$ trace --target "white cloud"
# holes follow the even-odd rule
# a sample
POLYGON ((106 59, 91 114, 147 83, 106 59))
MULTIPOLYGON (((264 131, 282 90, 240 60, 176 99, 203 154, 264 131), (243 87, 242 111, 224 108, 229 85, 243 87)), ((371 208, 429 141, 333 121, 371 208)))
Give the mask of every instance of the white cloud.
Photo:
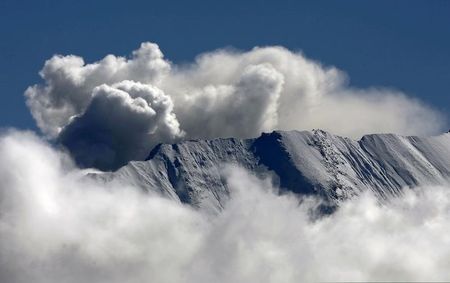
MULTIPOLYGON (((400 92, 387 89, 356 89, 347 85, 347 75, 333 67, 324 67, 319 63, 281 47, 263 47, 244 52, 224 50, 218 50, 200 55, 193 63, 186 65, 175 65, 166 60, 156 44, 143 43, 130 59, 109 55, 97 62, 86 64, 80 56, 55 56, 46 62, 40 73, 46 84, 32 86, 26 90, 27 103, 40 128, 48 135, 55 138, 81 116, 90 108, 95 88, 104 84, 112 86, 125 80, 131 80, 162 91, 173 103, 173 124, 178 123, 186 138, 253 137, 264 131, 321 128, 343 136, 358 137, 368 133, 391 132, 408 135, 426 135, 438 133, 444 125, 443 117, 436 111, 400 92)), ((147 156, 139 151, 126 156, 141 159, 147 156)), ((150 144, 168 141, 155 134, 150 144)), ((129 117, 123 116, 120 124, 126 124, 129 117)), ((115 160, 112 167, 117 167, 122 161, 115 160)), ((111 117, 117 113, 110 111, 108 116, 111 117)), ((139 132, 131 135, 138 136, 145 133, 139 132)), ((180 135, 173 135, 175 141, 180 135)), ((118 136, 110 136, 113 141, 118 136)))
MULTIPOLYGON (((301 130, 318 128, 331 131, 336 134, 357 138, 365 134, 387 132, 409 135, 426 135, 438 133, 443 128, 443 117, 438 113, 421 102, 397 91, 386 89, 358 89, 348 86, 346 74, 333 67, 324 67, 319 63, 307 58, 300 53, 294 53, 282 47, 264 47, 245 52, 236 52, 221 50, 203 54, 192 64, 179 67, 173 66, 171 73, 161 81, 161 88, 173 97, 175 104, 175 111, 183 129, 194 137, 227 136, 249 137, 256 133, 277 129, 286 130, 301 130), (283 82, 278 99, 270 102, 277 115, 277 121, 269 126, 254 124, 252 130, 246 135, 239 132, 241 125, 237 123, 227 123, 227 115, 219 115, 230 110, 219 100, 220 94, 207 92, 213 87, 218 88, 234 87, 238 83, 248 67, 262 64, 268 65, 282 76, 283 82), (200 119, 207 120, 211 119, 209 128, 217 130, 198 132, 198 126, 189 122, 200 119), (229 124, 234 128, 232 133, 220 133, 218 129, 229 124), (204 96, 216 101, 218 105, 202 103, 204 96), (197 111, 190 111, 191 107, 185 107, 186 100, 191 105, 199 105, 197 111), (216 115, 216 109, 223 105, 224 110, 216 115)), ((249 99, 243 108, 250 112, 254 106, 249 99)), ((247 92, 235 94, 243 97, 247 92)), ((264 115, 264 111, 252 114, 264 115)), ((257 81, 252 88, 257 89, 257 81)))
POLYGON ((169 72, 170 66, 168 62, 163 59, 163 55, 156 44, 150 43, 142 43, 139 49, 133 52, 130 59, 109 55, 97 62, 90 64, 85 64, 83 58, 72 55, 66 56, 56 55, 46 61, 44 66, 40 73, 41 77, 45 80, 45 85, 34 85, 26 90, 27 103, 38 125, 45 134, 54 137, 69 123, 72 116, 82 114, 91 102, 93 88, 103 84, 111 84, 126 80, 132 80, 143 83, 150 84, 158 82, 165 73, 169 72))
POLYGON ((189 137, 194 138, 243 137, 251 137, 259 135, 264 130, 269 131, 276 128, 278 123, 278 113, 277 108, 283 84, 283 76, 269 64, 248 65, 234 84, 224 85, 207 85, 197 89, 183 96, 181 100, 177 100, 177 95, 173 96, 178 103, 174 106, 183 128, 189 137))
POLYGON ((311 211, 318 203, 313 199, 300 199, 292 195, 279 195, 269 180, 261 180, 240 169, 231 167, 224 173, 233 195, 221 214, 215 216, 205 215, 184 205, 130 188, 99 185, 79 178, 85 173, 74 167, 67 156, 55 150, 32 134, 13 132, 0 137, 0 260, 0 282, 141 282, 145 281, 166 282, 298 282, 325 281, 428 281, 449 280, 450 240, 448 229, 450 225, 450 187, 430 187, 405 190, 405 195, 382 205, 370 193, 345 203, 331 216, 311 220, 311 211))

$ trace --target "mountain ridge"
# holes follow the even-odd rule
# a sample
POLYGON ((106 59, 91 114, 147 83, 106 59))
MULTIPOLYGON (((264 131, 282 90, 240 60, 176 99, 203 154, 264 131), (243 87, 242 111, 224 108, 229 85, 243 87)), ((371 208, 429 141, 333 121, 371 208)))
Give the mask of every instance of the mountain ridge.
POLYGON ((150 153, 146 161, 133 161, 114 172, 91 174, 92 177, 103 182, 117 181, 126 184, 136 186, 144 190, 158 193, 178 201, 214 212, 220 211, 229 197, 229 192, 221 170, 224 164, 234 164, 261 176, 271 175, 276 183, 281 189, 303 195, 318 195, 329 203, 336 204, 365 190, 371 190, 381 199, 400 194, 403 187, 446 184, 450 179, 450 133, 429 137, 403 136, 392 134, 372 134, 363 136, 360 140, 337 136, 321 130, 311 131, 275 131, 268 133, 263 133, 260 137, 248 139, 230 138, 220 138, 208 140, 191 140, 173 144, 159 144, 150 153))

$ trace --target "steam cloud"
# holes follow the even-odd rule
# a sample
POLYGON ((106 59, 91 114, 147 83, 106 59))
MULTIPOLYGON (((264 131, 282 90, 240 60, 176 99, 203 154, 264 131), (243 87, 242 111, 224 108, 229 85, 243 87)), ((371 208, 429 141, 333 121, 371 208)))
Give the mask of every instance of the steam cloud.
POLYGON ((410 98, 399 92, 386 89, 356 89, 348 86, 346 75, 334 67, 327 67, 281 47, 264 47, 245 52, 219 50, 200 55, 193 63, 186 65, 175 65, 164 58, 158 46, 152 43, 144 43, 128 58, 109 55, 97 62, 86 64, 81 57, 56 55, 47 61, 40 73, 46 83, 29 87, 26 92, 27 103, 39 127, 47 136, 59 140, 70 150, 78 164, 88 167, 93 166, 104 170, 115 169, 133 159, 144 159, 155 144, 162 142, 173 142, 183 138, 254 137, 264 131, 319 128, 341 135, 357 137, 367 133, 388 132, 410 135, 423 135, 434 134, 442 130, 443 120, 440 114, 416 100, 410 98))
MULTIPOLYGON (((11 132, 0 136, 0 259, 0 282, 277 282, 348 281, 436 281, 450 279, 450 237, 448 231, 450 224, 450 191, 448 187, 430 187, 405 191, 405 195, 381 206, 371 194, 364 194, 357 199, 344 203, 332 216, 311 220, 310 210, 318 204, 315 199, 300 199, 292 195, 279 195, 269 180, 261 180, 240 169, 230 168, 224 172, 233 195, 219 216, 207 216, 184 205, 149 194, 145 194, 131 187, 105 187, 81 177, 86 171, 77 169, 67 155, 54 149, 31 133, 11 132)), ((122 87, 102 87, 96 91, 114 91, 122 87)))

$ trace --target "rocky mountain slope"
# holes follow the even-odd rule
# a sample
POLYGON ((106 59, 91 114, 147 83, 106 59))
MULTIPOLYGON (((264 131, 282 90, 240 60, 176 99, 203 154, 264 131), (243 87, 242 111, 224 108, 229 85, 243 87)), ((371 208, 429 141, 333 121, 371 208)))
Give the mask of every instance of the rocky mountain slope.
POLYGON ((381 198, 399 194, 401 188, 407 186, 445 184, 450 181, 450 133, 432 137, 406 137, 390 134, 381 134, 367 135, 358 141, 333 135, 320 130, 312 131, 280 131, 264 134, 254 139, 241 139, 231 138, 208 140, 186 141, 176 144, 161 144, 154 148, 146 161, 134 161, 114 172, 91 174, 90 176, 102 182, 115 181, 136 186, 145 190, 157 192, 169 197, 213 212, 219 211, 230 194, 221 170, 225 164, 236 164, 253 172, 258 175, 272 174, 274 180, 282 189, 301 194, 316 194, 333 204, 365 190, 371 190, 381 198))

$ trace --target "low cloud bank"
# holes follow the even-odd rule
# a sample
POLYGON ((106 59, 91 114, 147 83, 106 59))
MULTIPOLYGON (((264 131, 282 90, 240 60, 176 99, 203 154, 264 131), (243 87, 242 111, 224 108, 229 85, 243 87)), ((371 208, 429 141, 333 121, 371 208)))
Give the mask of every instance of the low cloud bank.
POLYGON ((336 281, 443 281, 450 280, 450 235, 450 187, 430 187, 406 189, 403 197, 393 199, 381 206, 372 195, 366 194, 345 203, 332 215, 313 220, 310 210, 319 204, 316 199, 299 199, 290 194, 279 195, 269 180, 261 180, 241 169, 229 167, 224 173, 233 196, 218 216, 205 215, 186 206, 151 194, 145 194, 131 187, 104 186, 81 178, 85 171, 76 168, 67 155, 54 149, 31 133, 11 132, 0 136, 0 257, 0 282, 7 282, 289 282, 336 281))
POLYGON ((333 67, 326 67, 302 55, 279 46, 257 47, 247 52, 224 50, 218 50, 199 55, 194 62, 186 65, 176 65, 165 59, 158 46, 153 43, 144 43, 128 58, 109 55, 97 62, 85 63, 83 58, 73 55, 63 56, 57 55, 46 61, 40 74, 45 83, 29 87, 26 92, 27 103, 39 127, 47 136, 59 140, 70 150, 78 164, 88 167, 92 166, 102 169, 115 169, 132 159, 143 159, 155 144, 162 142, 174 142, 184 138, 253 137, 265 131, 321 128, 343 136, 357 137, 369 133, 390 132, 408 135, 425 135, 438 133, 443 130, 444 121, 439 113, 420 102, 397 91, 386 89, 356 89, 348 86, 346 74, 333 67))

